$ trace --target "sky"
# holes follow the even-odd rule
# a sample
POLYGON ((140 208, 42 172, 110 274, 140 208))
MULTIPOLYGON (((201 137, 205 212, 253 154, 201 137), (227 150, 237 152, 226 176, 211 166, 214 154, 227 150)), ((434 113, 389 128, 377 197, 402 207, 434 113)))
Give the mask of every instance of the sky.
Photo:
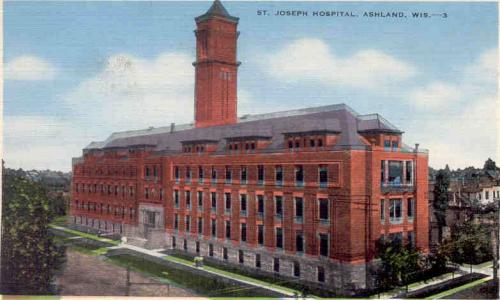
MULTIPOLYGON (((496 111, 500 105, 497 95, 498 9, 495 2, 378 3, 374 2, 222 2, 233 16, 239 17, 238 59, 242 62, 238 75, 238 115, 261 113, 340 103, 345 103, 361 114, 378 113, 405 132, 402 141, 411 146, 417 143, 429 151, 429 166, 441 168, 448 164, 451 168, 481 167, 488 157, 498 161, 500 157, 497 143, 499 119, 496 111), (401 12, 406 18, 364 17, 365 12, 401 12), (358 17, 313 16, 316 11, 343 11, 358 17), (308 11, 308 16, 274 16, 275 11, 308 11), (415 12, 435 14, 428 18, 413 18, 415 12), (258 15, 264 9, 268 15, 258 15)), ((4 1, 4 113, 3 150, 6 167, 71 171, 71 157, 81 156, 81 150, 92 141, 104 140, 113 132, 193 122, 194 67, 190 64, 195 60, 194 17, 203 14, 211 5, 211 1, 197 2, 24 2, 4 1)))

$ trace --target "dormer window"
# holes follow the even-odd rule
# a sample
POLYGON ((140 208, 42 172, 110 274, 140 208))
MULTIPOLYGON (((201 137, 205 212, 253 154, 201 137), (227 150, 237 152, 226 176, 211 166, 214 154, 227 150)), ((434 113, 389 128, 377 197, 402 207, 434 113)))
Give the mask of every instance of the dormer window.
POLYGON ((255 143, 251 143, 251 150, 254 150, 255 148, 255 143))
POLYGON ((290 139, 290 141, 288 141, 288 148, 292 149, 293 147, 293 143, 290 139))
POLYGON ((300 148, 300 142, 301 141, 297 140, 295 142, 295 148, 300 148))
POLYGON ((229 150, 232 150, 233 146, 232 148, 232 144, 229 144, 229 150))
POLYGON ((318 147, 323 147, 323 139, 318 139, 318 147))
POLYGON ((316 144, 314 139, 310 139, 310 147, 315 147, 316 144))

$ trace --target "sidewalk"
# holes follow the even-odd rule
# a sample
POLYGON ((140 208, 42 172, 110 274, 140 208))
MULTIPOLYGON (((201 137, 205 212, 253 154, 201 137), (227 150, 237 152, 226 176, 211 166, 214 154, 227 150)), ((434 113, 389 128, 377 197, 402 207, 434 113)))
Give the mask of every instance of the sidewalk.
MULTIPOLYGON (((432 278, 428 280, 416 282, 408 285, 408 292, 415 291, 426 287, 432 285, 444 282, 454 278, 457 278, 464 275, 458 273, 452 274, 454 273, 448 273, 432 278)), ((401 287, 403 288, 398 288, 385 293, 380 294, 380 298, 384 298, 385 299, 389 298, 393 298, 402 293, 405 292, 405 287, 401 287)), ((378 297, 378 295, 376 295, 369 297, 373 299, 378 297)))

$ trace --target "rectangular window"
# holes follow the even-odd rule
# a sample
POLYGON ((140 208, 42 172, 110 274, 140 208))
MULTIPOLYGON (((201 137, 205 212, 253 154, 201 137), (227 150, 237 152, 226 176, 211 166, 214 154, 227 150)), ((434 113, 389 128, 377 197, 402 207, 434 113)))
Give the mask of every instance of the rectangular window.
POLYGON ((317 278, 318 282, 325 282, 325 272, 324 267, 320 266, 319 266, 317 268, 317 278))
POLYGON ((396 232, 398 233, 393 233, 389 234, 389 240, 390 240, 392 244, 397 245, 402 245, 403 239, 403 233, 401 232, 396 232))
POLYGON ((275 184, 278 186, 282 186, 283 184, 283 170, 282 166, 276 166, 275 169, 275 184))
POLYGON ((180 176, 181 173, 178 166, 175 166, 174 169, 174 173, 175 181, 177 181, 178 183, 180 176))
POLYGON ((385 162, 387 161, 382 160, 381 162, 380 179, 380 181, 382 186, 385 182, 386 177, 385 166, 385 162))
POLYGON ((294 277, 300 277, 300 264, 298 262, 294 262, 293 265, 293 273, 294 277))
POLYGON ((214 248, 213 244, 209 244, 209 256, 212 257, 214 256, 214 248))
POLYGON ((200 217, 198 217, 198 234, 203 234, 203 219, 200 217))
POLYGON ((176 237, 173 236, 172 239, 172 248, 176 248, 176 237))
POLYGON ((174 217, 174 229, 176 229, 177 231, 178 227, 178 214, 175 214, 174 217))
POLYGON ((247 230, 246 223, 241 223, 241 240, 242 242, 246 242, 247 238, 247 230))
POLYGON ((247 215, 247 195, 245 194, 241 194, 240 197, 240 215, 245 216, 247 215))
POLYGON ((304 172, 303 167, 302 165, 298 165, 296 166, 295 167, 295 183, 297 187, 303 187, 304 185, 304 172))
POLYGON ((409 185, 413 185, 413 161, 406 161, 406 184, 409 185))
POLYGON ((239 250, 238 253, 238 260, 240 264, 243 264, 244 262, 244 254, 243 250, 239 250))
POLYGON ((259 185, 263 185, 264 181, 264 166, 262 165, 258 165, 257 168, 257 174, 258 172, 257 178, 258 176, 257 180, 259 185))
POLYGON ((264 226, 262 225, 258 225, 258 243, 259 245, 263 245, 264 243, 264 226))
POLYGON ((195 246, 195 250, 198 255, 200 252, 200 242, 198 241, 196 241, 195 246))
POLYGON ((185 216, 185 228, 186 232, 189 232, 190 230, 190 216, 185 216))
POLYGON ((225 209, 226 213, 230 213, 231 209, 231 194, 229 193, 225 193, 225 209))
POLYGON ((328 236, 327 234, 320 234, 319 237, 319 251, 321 256, 328 256, 328 248, 329 250, 328 243, 329 241, 328 236))
POLYGON ((213 165, 211 168, 211 179, 212 183, 216 183, 217 181, 217 171, 215 167, 213 165))
POLYGON ((187 209, 191 209, 191 195, 190 191, 185 191, 185 199, 186 207, 187 209))
POLYGON ((241 184, 246 184, 247 182, 247 167, 245 166, 241 166, 241 176, 240 181, 241 179, 241 184))
POLYGON ((216 192, 211 192, 211 208, 214 213, 216 211, 217 203, 217 199, 216 194, 217 196, 216 192))
POLYGON ((488 200, 489 198, 489 191, 485 191, 485 200, 488 200))
POLYGON ((185 176, 186 178, 186 182, 188 182, 188 184, 191 180, 191 169, 188 165, 186 168, 185 176))
POLYGON ((380 218, 383 223, 385 220, 385 200, 383 199, 381 199, 380 204, 380 218))
POLYGON ((402 222, 402 200, 400 199, 391 199, 390 202, 390 222, 393 223, 398 223, 402 222))
POLYGON ((398 141, 392 141, 392 147, 393 151, 397 151, 398 147, 398 141))
POLYGON ((198 204, 199 210, 201 210, 203 206, 203 191, 199 191, 197 192, 198 204))
POLYGON ((178 190, 174 190, 174 204, 177 209, 179 206, 179 192, 178 190))
POLYGON ((283 207, 282 200, 282 196, 275 196, 275 213, 276 217, 281 218, 282 218, 282 213, 283 207))
POLYGON ((282 249, 283 247, 283 237, 282 228, 276 228, 276 248, 282 249))
POLYGON ((226 183, 231 183, 232 181, 232 170, 230 166, 226 166, 225 169, 225 177, 226 183))
POLYGON ((274 272, 275 272, 279 273, 280 269, 280 263, 279 258, 273 258, 273 268, 274 272))
POLYGON ((403 174, 403 162, 401 161, 389 161, 389 176, 388 180, 390 185, 394 185, 397 186, 402 184, 403 174))
POLYGON ((408 231, 407 235, 407 239, 408 247, 410 248, 414 248, 415 246, 415 236, 413 231, 408 231))
POLYGON ((319 219, 322 221, 328 221, 329 219, 329 210, 328 199, 320 199, 318 200, 319 204, 319 219))
POLYGON ((261 268, 261 256, 260 254, 256 254, 255 259, 255 267, 257 268, 261 268))
POLYGON ((231 237, 231 225, 230 221, 225 221, 225 234, 227 239, 230 239, 231 237))
POLYGON ((212 237, 216 237, 216 219, 211 219, 211 233, 212 237))
POLYGON ((303 252, 304 250, 304 243, 303 234, 301 233, 297 233, 296 236, 296 251, 299 252, 303 252))
POLYGON ((262 217, 264 213, 264 196, 262 195, 257 195, 257 213, 258 217, 262 217))
POLYGON ((390 150, 391 146, 391 141, 389 140, 384 140, 384 146, 385 150, 388 150, 386 151, 390 150))
POLYGON ((320 188, 326 188, 328 185, 328 169, 326 165, 320 165, 318 171, 319 169, 319 184, 320 188))
POLYGON ((415 202, 413 198, 408 198, 407 201, 407 215, 409 219, 413 219, 414 218, 415 210, 415 202))
POLYGON ((303 221, 303 199, 300 197, 296 197, 295 200, 295 221, 300 223, 301 222, 303 221))
POLYGON ((223 247, 223 258, 224 260, 228 260, 228 249, 225 247, 223 247))
POLYGON ((204 171, 202 166, 199 166, 198 169, 198 176, 199 174, 198 179, 201 184, 204 180, 204 171))

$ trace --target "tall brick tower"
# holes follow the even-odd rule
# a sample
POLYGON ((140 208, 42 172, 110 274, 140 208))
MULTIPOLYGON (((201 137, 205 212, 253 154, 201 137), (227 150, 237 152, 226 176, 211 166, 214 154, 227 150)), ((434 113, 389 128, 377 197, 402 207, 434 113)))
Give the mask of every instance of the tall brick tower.
POLYGON ((193 64, 195 68, 195 127, 206 127, 220 125, 234 124, 237 120, 237 70, 239 63, 236 57, 238 32, 237 27, 239 18, 230 15, 219 0, 215 0, 207 12, 200 16, 195 18, 197 28, 195 32, 197 47, 197 60, 193 64))

